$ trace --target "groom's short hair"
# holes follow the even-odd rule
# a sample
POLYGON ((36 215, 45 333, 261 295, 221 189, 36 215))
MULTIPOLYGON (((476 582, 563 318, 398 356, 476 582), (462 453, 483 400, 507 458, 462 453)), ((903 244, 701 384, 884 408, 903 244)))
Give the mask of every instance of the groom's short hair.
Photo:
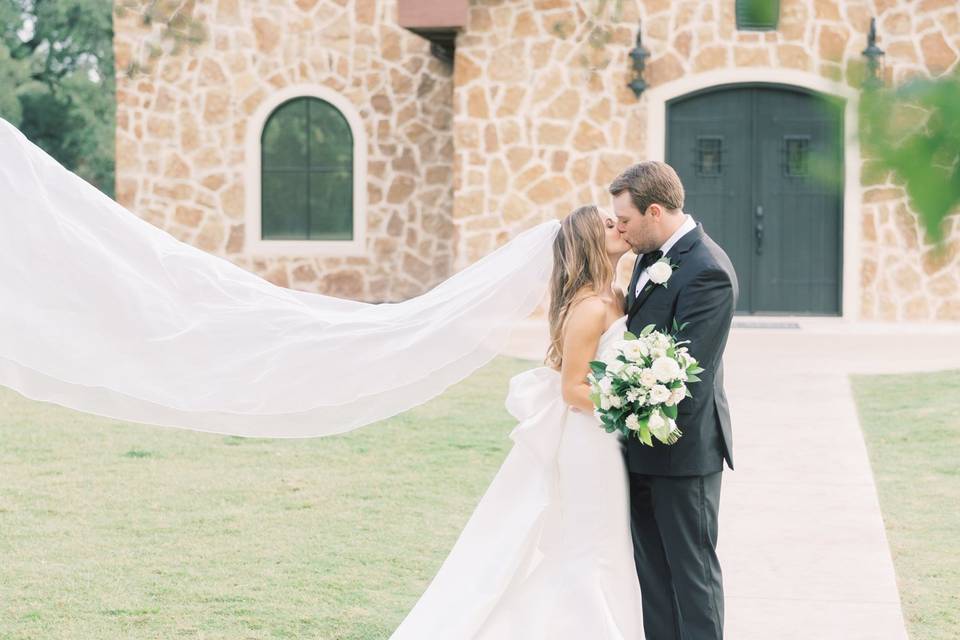
POLYGON ((625 191, 629 191, 634 206, 643 214, 651 204, 657 203, 669 210, 681 210, 684 202, 684 189, 676 171, 667 163, 659 161, 645 161, 632 165, 625 170, 610 184, 609 191, 614 197, 625 191))

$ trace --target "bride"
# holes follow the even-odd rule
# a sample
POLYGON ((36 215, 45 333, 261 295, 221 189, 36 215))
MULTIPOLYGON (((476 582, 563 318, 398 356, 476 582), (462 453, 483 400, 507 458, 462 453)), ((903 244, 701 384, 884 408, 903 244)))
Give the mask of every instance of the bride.
POLYGON ((631 538, 628 477, 620 438, 604 431, 595 415, 586 380, 590 360, 599 358, 625 332, 624 296, 613 284, 616 264, 629 248, 617 229, 616 218, 587 205, 566 216, 553 245, 554 264, 551 278, 550 343, 545 366, 525 371, 511 379, 506 408, 521 422, 510 435, 515 444, 429 587, 393 635, 390 640, 435 638, 493 640, 635 639, 643 637, 640 594, 631 538))
POLYGON ((532 227, 420 296, 396 303, 372 304, 278 287, 224 259, 180 241, 123 208, 50 157, 0 117, 0 325, 0 384, 33 399, 122 420, 247 437, 293 438, 325 436, 355 429, 420 405, 490 361, 507 344, 513 324, 529 316, 550 288, 550 344, 545 363, 511 378, 505 406, 519 422, 511 434, 514 445, 433 581, 394 634, 394 640, 615 639, 642 638, 641 601, 632 548, 623 442, 598 426, 585 381, 589 363, 621 338, 626 326, 622 292, 613 286, 616 263, 629 248, 611 217, 591 205, 532 227))

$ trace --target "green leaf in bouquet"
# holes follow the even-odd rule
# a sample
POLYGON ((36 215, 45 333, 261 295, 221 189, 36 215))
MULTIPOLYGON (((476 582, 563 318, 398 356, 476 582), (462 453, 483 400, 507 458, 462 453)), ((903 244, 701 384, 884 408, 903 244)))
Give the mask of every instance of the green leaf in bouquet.
POLYGON ((639 428, 636 432, 637 436, 641 442, 647 445, 652 447, 653 445, 647 419, 641 419, 639 422, 639 428))
POLYGON ((589 397, 594 406, 598 408, 600 407, 600 394, 597 392, 591 392, 589 397))
POLYGON ((594 360, 590 361, 589 365, 592 371, 598 378, 603 376, 606 372, 606 363, 602 361, 594 360))
POLYGON ((697 375, 688 373, 687 380, 687 382, 698 382, 702 380, 697 376, 697 375))
POLYGON ((640 336, 643 337, 647 336, 655 330, 656 326, 655 324, 647 324, 642 330, 640 336))
POLYGON ((672 406, 663 406, 661 409, 662 413, 668 417, 676 420, 678 413, 678 408, 677 404, 672 406))
MULTIPOLYGON (((685 322, 682 324, 678 326, 680 327, 676 327, 676 331, 678 332, 682 332, 689 323, 690 322, 685 322)), ((674 322, 676 326, 676 319, 674 319, 674 322)))
POLYGON ((630 340, 634 340, 638 338, 637 337, 636 335, 629 331, 625 331, 624 334, 624 339, 630 340))

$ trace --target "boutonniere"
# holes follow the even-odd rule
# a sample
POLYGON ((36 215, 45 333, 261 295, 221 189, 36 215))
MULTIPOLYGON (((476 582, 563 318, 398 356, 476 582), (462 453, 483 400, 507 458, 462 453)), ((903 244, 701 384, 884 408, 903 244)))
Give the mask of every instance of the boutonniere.
POLYGON ((660 285, 667 289, 668 281, 672 275, 673 271, 679 267, 679 264, 672 262, 669 257, 664 257, 659 260, 647 268, 647 273, 650 280, 653 284, 648 286, 645 290, 652 288, 653 286, 660 285))

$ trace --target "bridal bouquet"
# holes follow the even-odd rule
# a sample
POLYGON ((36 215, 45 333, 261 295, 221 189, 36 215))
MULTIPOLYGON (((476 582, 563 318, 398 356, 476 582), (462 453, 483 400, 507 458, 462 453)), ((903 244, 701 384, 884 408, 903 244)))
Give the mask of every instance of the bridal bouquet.
POLYGON ((596 408, 594 412, 607 432, 619 431, 628 437, 633 433, 646 446, 653 446, 652 437, 665 444, 675 444, 682 434, 675 421, 679 402, 686 397, 692 397, 685 383, 700 381, 696 374, 703 371, 684 345, 690 341, 678 341, 675 336, 685 325, 678 327, 674 321, 674 335, 654 331, 655 325, 647 325, 638 337, 628 331, 602 355, 603 360, 590 361, 591 372, 587 376, 591 389, 591 398, 596 408))

